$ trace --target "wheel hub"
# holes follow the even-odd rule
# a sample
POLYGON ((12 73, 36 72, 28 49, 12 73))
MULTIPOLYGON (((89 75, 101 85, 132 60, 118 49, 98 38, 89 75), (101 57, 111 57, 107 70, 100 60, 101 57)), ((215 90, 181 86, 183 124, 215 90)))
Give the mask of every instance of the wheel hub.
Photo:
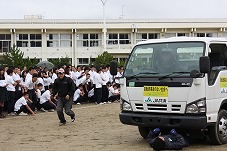
POLYGON ((224 139, 227 137, 227 118, 226 117, 222 117, 219 122, 219 134, 223 140, 224 139))

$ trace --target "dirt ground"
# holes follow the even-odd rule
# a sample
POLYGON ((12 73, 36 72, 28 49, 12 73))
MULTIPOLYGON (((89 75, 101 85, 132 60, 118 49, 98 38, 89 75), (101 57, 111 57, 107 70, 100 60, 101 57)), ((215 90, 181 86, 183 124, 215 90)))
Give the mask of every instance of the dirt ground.
MULTIPOLYGON (((65 150, 70 151, 134 151, 138 150, 145 151, 150 151, 152 150, 144 139, 141 138, 138 132, 137 127, 124 125, 120 123, 118 116, 119 112, 120 112, 119 103, 115 103, 111 104, 99 105, 89 104, 72 107, 76 114, 76 120, 74 123, 68 122, 66 126, 59 126, 56 112, 39 113, 34 116, 18 116, 8 117, 4 119, 0 119, 0 127, 1 131, 0 138, 0 151, 49 151, 61 151, 65 150)), ((197 143, 199 144, 182 149, 187 151, 190 150, 208 151, 206 150, 217 151, 227 151, 227 145, 217 146, 206 144, 197 143)), ((66 116, 67 120, 70 121, 70 117, 66 116)))

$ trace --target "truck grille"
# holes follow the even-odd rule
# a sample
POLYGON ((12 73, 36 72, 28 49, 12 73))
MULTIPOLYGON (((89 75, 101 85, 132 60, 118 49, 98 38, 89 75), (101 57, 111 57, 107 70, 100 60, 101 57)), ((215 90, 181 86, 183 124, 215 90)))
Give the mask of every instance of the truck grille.
POLYGON ((167 112, 165 111, 179 113, 181 109, 181 104, 169 104, 171 103, 167 104, 149 104, 143 103, 145 104, 141 103, 135 103, 134 106, 135 104, 135 108, 137 111, 141 111, 160 112, 158 111, 163 112, 167 112))

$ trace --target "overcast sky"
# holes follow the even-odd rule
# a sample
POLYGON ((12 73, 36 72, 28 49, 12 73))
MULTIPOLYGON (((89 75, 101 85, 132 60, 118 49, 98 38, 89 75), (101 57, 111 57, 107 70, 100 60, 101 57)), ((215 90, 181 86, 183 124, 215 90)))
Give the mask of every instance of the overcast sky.
MULTIPOLYGON (((106 0, 106 19, 117 19, 122 17, 122 9, 123 11, 123 19, 137 19, 160 18, 227 18, 227 0, 106 0)), ((103 14, 102 8, 102 4, 101 0, 1 0, 0 19, 23 19, 25 15, 43 15, 43 19, 101 19, 103 14)))

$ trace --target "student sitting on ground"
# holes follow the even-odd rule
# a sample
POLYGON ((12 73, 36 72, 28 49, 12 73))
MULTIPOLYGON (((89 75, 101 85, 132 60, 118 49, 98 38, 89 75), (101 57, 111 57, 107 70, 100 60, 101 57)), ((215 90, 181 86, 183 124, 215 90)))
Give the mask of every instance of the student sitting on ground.
POLYGON ((17 115, 27 115, 28 111, 30 111, 28 112, 32 114, 30 115, 35 115, 35 114, 32 110, 29 105, 33 102, 29 99, 29 94, 26 92, 25 91, 23 95, 20 99, 19 98, 15 104, 14 108, 14 112, 15 111, 17 115))
POLYGON ((51 98, 51 96, 53 85, 49 85, 49 90, 47 90, 41 95, 40 102, 39 102, 42 108, 44 108, 44 110, 48 110, 49 112, 53 112, 56 107, 55 102, 54 104, 51 98))
POLYGON ((84 92, 83 86, 84 85, 80 84, 78 89, 75 91, 73 101, 75 104, 79 105, 83 102, 85 102, 85 96, 84 98, 85 93, 84 92))
POLYGON ((116 84, 112 85, 114 86, 109 87, 109 92, 108 103, 110 103, 115 101, 119 99, 120 99, 120 94, 118 88, 116 84))

